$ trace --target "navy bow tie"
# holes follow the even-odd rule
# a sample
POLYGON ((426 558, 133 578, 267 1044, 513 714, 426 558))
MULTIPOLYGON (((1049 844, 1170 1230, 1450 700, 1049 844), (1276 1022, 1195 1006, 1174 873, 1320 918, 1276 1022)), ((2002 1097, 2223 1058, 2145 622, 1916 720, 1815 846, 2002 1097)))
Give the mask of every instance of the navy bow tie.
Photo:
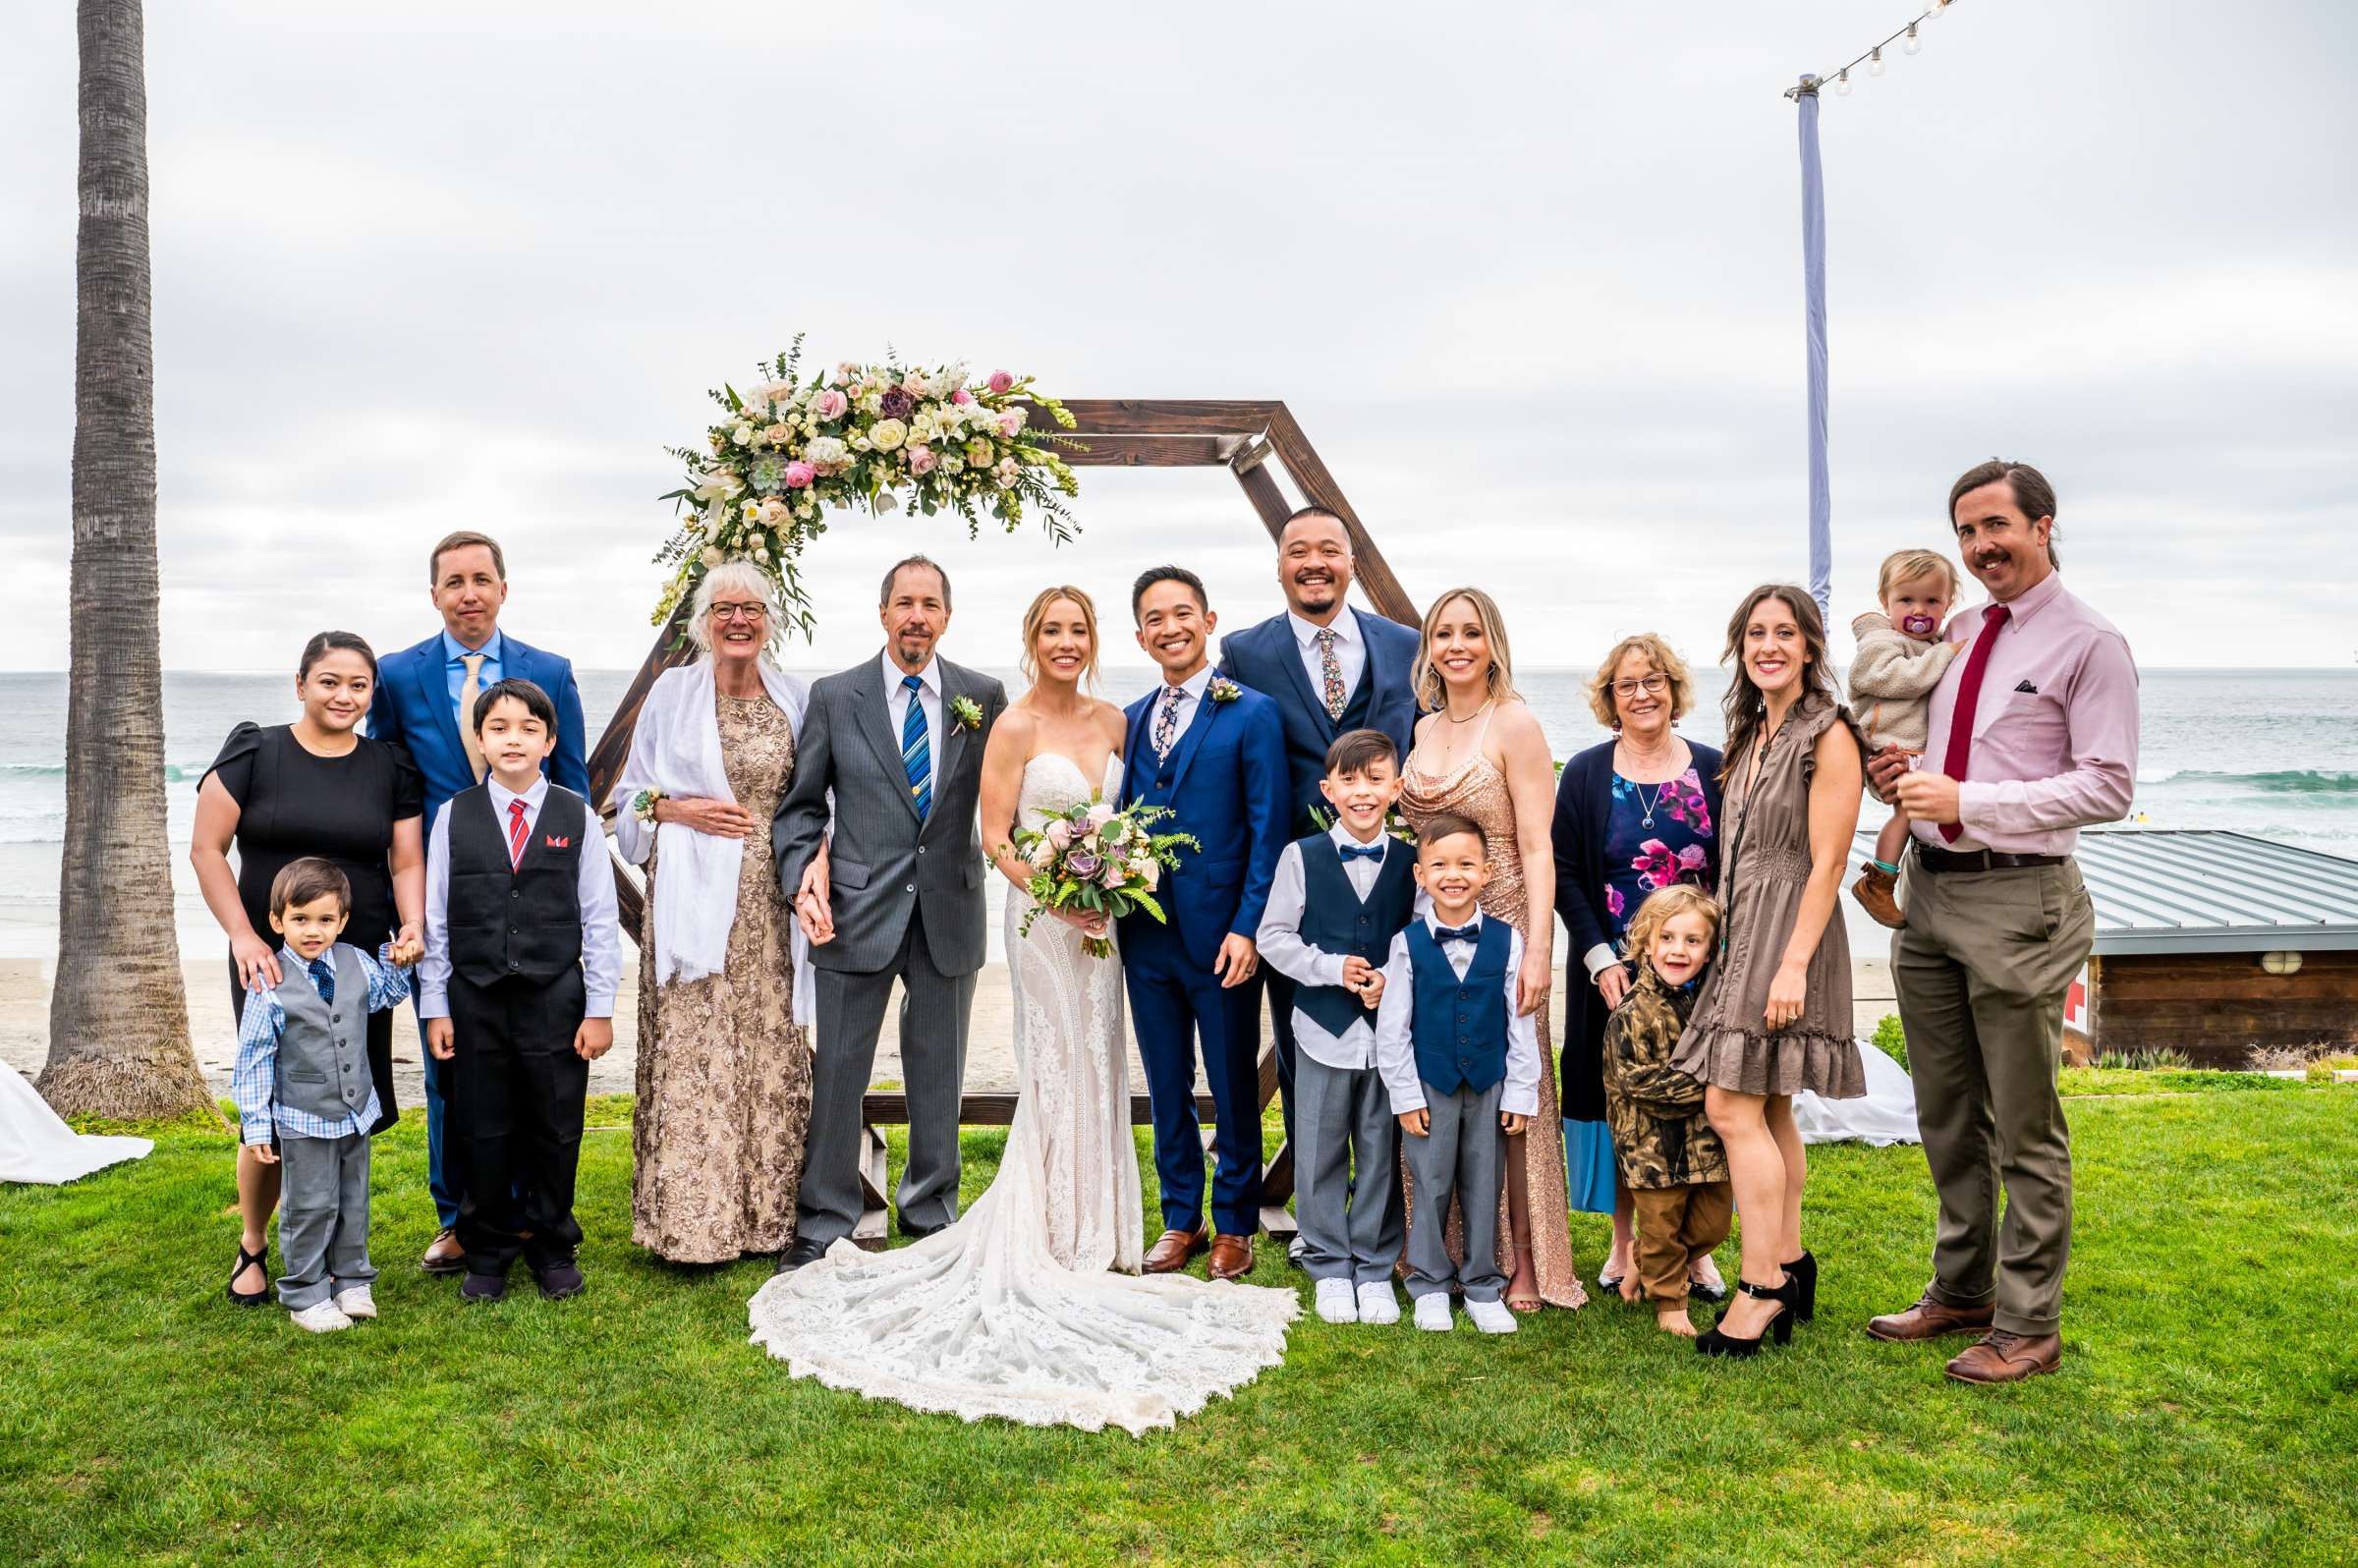
POLYGON ((1346 844, 1338 846, 1341 857, 1346 861, 1358 858, 1373 860, 1379 860, 1385 855, 1385 847, 1380 843, 1368 845, 1346 844))
POLYGON ((1479 940, 1480 924, 1478 921, 1459 927, 1438 926, 1432 932, 1437 943, 1457 942, 1473 943, 1479 940))

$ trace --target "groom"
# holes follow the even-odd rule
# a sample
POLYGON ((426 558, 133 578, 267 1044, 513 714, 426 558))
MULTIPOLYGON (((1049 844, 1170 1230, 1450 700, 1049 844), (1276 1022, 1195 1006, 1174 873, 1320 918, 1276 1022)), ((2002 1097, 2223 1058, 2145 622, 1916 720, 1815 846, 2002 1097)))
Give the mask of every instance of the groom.
POLYGON ((1124 977, 1150 1095, 1164 1232, 1145 1256, 1147 1272, 1174 1272, 1208 1245, 1211 1277, 1235 1280, 1253 1269, 1263 1152, 1257 1063, 1260 1010, 1255 938, 1286 834, 1284 743, 1275 703, 1212 672, 1207 642, 1216 624, 1199 577, 1167 565, 1145 572, 1132 590, 1138 643, 1162 670, 1162 685, 1128 707, 1122 802, 1168 808, 1154 831, 1190 833, 1202 847, 1183 856, 1161 890, 1169 924, 1136 913, 1120 923, 1124 977), (1217 1124, 1210 1236, 1205 1225, 1204 1158, 1193 1090, 1199 1038, 1217 1124))
POLYGON ((814 683, 792 782, 772 821, 778 886, 797 889, 797 918, 814 945, 817 1052, 794 1244, 778 1260, 779 1273, 802 1267, 852 1231, 862 1210, 859 1163, 864 1105, 883 1016, 896 979, 903 987, 898 1033, 908 1091, 909 1155, 896 1200, 900 1230, 911 1238, 931 1234, 953 1221, 959 1181, 959 1112, 971 1002, 985 949, 984 865, 976 825, 983 739, 1007 702, 1000 682, 936 657, 935 646, 950 621, 951 593, 945 572, 921 554, 894 564, 882 582, 879 616, 888 641, 878 657, 814 683), (825 881, 804 879, 823 841, 829 846, 825 881))

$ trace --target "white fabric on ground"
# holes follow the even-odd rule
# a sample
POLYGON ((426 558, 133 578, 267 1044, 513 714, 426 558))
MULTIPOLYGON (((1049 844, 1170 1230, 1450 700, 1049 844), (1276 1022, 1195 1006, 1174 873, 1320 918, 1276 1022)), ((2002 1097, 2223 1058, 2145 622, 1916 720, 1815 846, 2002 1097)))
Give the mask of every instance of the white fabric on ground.
POLYGON ((1875 1148, 1899 1143, 1920 1143, 1912 1079, 1905 1069, 1883 1052, 1863 1042, 1853 1042, 1861 1055, 1868 1092, 1862 1098, 1827 1099, 1806 1092, 1794 1096, 1794 1117, 1805 1145, 1859 1141, 1875 1148))
POLYGON ((78 1135, 58 1117, 29 1083, 6 1063, 0 1063, 0 1181, 59 1185, 120 1162, 143 1157, 152 1150, 152 1140, 138 1137, 78 1135))

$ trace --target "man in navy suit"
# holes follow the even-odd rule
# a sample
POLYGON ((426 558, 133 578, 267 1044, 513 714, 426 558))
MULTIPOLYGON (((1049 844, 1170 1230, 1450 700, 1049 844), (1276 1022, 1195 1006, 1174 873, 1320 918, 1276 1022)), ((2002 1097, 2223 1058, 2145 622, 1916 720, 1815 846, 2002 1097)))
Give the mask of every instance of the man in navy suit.
POLYGON ((1198 576, 1168 565, 1144 573, 1132 591, 1139 644, 1163 671, 1163 684, 1129 706, 1122 802, 1170 808, 1154 830, 1192 834, 1200 843, 1161 885, 1159 900, 1170 922, 1133 913, 1120 924, 1125 983, 1149 1089, 1165 1231, 1145 1256, 1147 1272, 1172 1272, 1208 1246, 1211 1276, 1232 1279, 1250 1272, 1259 1218, 1263 1149, 1257 1069, 1260 1007, 1255 937, 1286 842, 1284 742, 1275 702, 1210 669, 1209 637, 1217 624, 1198 576), (1205 1220, 1204 1156, 1194 1097, 1195 1046, 1200 1039, 1217 1125, 1208 1237, 1205 1220))
MULTIPOLYGON (((382 657, 369 721, 370 735, 405 747, 422 777, 426 832, 450 799, 480 782, 485 770, 471 714, 476 696, 505 678, 532 680, 553 699, 558 712, 557 745, 542 768, 556 783, 588 799, 583 709, 571 664, 565 658, 533 648, 499 631, 496 621, 509 591, 500 545, 483 533, 462 530, 443 537, 429 556, 429 593, 443 620, 443 631, 420 644, 382 657)), ((458 1273, 465 1265, 455 1235, 459 1204, 444 1176, 444 1065, 421 1049, 426 1096, 430 1185, 441 1228, 421 1263, 428 1273, 458 1273)))
MULTIPOLYGON (((1411 749, 1417 710, 1411 675, 1420 640, 1418 631, 1345 603, 1355 565, 1350 536, 1339 516, 1313 505, 1291 515, 1278 539, 1278 578, 1287 611, 1224 639, 1218 672, 1272 699, 1280 709, 1287 763, 1288 841, 1322 831, 1310 812, 1324 804, 1319 790, 1328 748, 1344 732, 1368 727, 1389 735, 1404 759, 1411 749)), ((1295 1050, 1292 1028, 1295 983, 1272 970, 1267 984, 1284 1122, 1289 1142, 1294 1124, 1295 1050)))

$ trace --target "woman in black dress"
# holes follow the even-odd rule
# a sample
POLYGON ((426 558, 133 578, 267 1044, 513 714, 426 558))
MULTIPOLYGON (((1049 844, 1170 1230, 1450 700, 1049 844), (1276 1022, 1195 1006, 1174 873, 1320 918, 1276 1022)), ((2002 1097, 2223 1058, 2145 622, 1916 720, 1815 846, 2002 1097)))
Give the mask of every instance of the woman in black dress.
MULTIPOLYGON (((191 856, 206 903, 230 938, 229 979, 233 1014, 242 1015, 248 989, 276 986, 283 977, 269 921, 269 889, 280 868, 303 856, 324 857, 352 882, 353 904, 343 940, 373 954, 384 941, 417 942, 421 930, 424 875, 421 780, 404 749, 358 733, 375 693, 376 661, 368 644, 355 634, 328 631, 312 638, 303 652, 296 691, 304 711, 294 723, 266 728, 239 723, 201 781, 191 856)), ((240 1148, 236 1181, 244 1234, 227 1293, 242 1306, 267 1300, 266 1231, 279 1197, 279 1168, 240 1148)), ((365 1042, 381 1115, 371 1134, 390 1126, 398 1118, 391 1076, 391 1011, 370 1014, 365 1042)))

